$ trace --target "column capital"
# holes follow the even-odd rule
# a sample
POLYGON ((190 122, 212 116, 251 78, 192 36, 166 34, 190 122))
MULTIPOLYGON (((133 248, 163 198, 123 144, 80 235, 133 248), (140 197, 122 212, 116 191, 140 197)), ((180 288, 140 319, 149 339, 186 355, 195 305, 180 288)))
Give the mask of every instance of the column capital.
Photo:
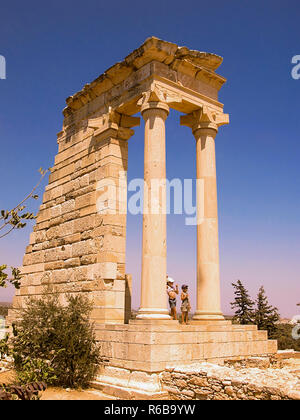
POLYGON ((96 136, 104 134, 108 131, 112 131, 115 136, 123 140, 128 140, 134 133, 131 127, 139 126, 140 122, 140 117, 134 117, 119 113, 110 107, 109 106, 108 112, 104 114, 99 117, 89 119, 88 123, 88 127, 94 130, 93 136, 96 136))
POLYGON ((202 106, 201 108, 189 114, 180 117, 180 124, 188 126, 191 128, 194 135, 196 134, 197 130, 207 130, 207 129, 215 131, 216 135, 219 126, 229 123, 229 115, 215 111, 206 106, 202 106))
POLYGON ((171 94, 157 85, 157 84, 153 83, 148 90, 142 93, 142 96, 137 103, 140 108, 141 114, 143 115, 145 111, 152 109, 162 110, 166 112, 165 119, 169 113, 169 104, 176 102, 181 102, 182 98, 179 95, 171 94))

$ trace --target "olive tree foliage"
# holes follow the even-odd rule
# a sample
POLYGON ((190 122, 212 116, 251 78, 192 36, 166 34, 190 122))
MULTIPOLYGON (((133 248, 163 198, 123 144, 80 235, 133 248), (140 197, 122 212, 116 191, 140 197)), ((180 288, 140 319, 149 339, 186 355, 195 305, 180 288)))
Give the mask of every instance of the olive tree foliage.
POLYGON ((14 360, 14 365, 18 379, 22 384, 42 381, 52 385, 75 388, 86 388, 97 374, 98 366, 101 361, 100 348, 97 342, 94 327, 90 320, 92 305, 87 297, 75 295, 66 295, 66 302, 62 304, 57 293, 53 293, 53 289, 47 288, 40 298, 27 298, 26 306, 22 309, 20 318, 14 325, 14 336, 12 340, 12 353, 14 360))
MULTIPOLYGON (((26 226, 28 221, 36 219, 36 214, 26 210, 30 199, 38 200, 38 194, 37 196, 36 191, 40 185, 45 176, 50 170, 46 170, 39 168, 40 178, 38 182, 29 194, 18 204, 14 208, 10 210, 0 210, 0 239, 3 239, 13 231, 17 229, 22 229, 26 226)), ((11 278, 9 278, 9 274, 7 272, 8 267, 5 263, 0 266, 0 287, 6 287, 9 282, 17 289, 21 288, 20 287, 20 270, 11 266, 11 278)))

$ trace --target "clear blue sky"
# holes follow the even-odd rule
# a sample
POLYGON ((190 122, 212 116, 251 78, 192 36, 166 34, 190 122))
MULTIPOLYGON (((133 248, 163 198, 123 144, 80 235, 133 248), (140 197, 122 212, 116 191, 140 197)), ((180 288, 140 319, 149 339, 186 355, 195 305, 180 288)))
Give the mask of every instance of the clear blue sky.
MULTIPOLYGON (((0 209, 14 206, 38 179, 37 168, 52 166, 57 149, 56 134, 61 128, 64 99, 79 90, 116 62, 121 60, 151 35, 194 49, 216 53, 225 58, 218 72, 229 80, 221 90, 220 99, 230 116, 230 125, 221 128, 216 139, 220 226, 220 252, 223 310, 229 314, 232 295, 231 282, 241 278, 254 296, 260 284, 264 285, 271 302, 278 306, 283 316, 293 316, 297 311, 295 304, 300 301, 299 274, 300 263, 299 242, 300 187, 299 180, 300 144, 299 140, 300 128, 299 117, 300 81, 291 78, 291 57, 300 53, 300 1, 263 1, 217 0, 213 2, 201 1, 115 1, 111 2, 70 0, 45 2, 29 0, 2 2, 0 16, 0 55, 5 56, 7 63, 7 80, 0 80, 0 132, 1 146, 0 209)), ((195 228, 185 227, 182 216, 168 216, 168 272, 180 283, 195 284, 195 228)), ((173 112, 167 120, 167 177, 195 178, 195 144, 189 129, 179 126, 179 114, 173 112)), ((133 273, 135 289, 134 305, 138 306, 141 235, 141 217, 128 216, 127 271, 133 273)), ((31 228, 10 236, 0 243, 0 263, 20 265, 31 228)), ((143 176, 143 128, 139 127, 129 143, 129 179, 143 176)), ((0 291, 0 300, 11 300, 12 290, 0 291)))

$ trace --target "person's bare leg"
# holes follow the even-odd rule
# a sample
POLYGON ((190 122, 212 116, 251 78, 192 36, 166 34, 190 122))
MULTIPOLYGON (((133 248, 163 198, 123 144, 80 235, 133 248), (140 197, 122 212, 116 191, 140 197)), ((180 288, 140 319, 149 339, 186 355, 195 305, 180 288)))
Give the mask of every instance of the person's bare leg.
POLYGON ((173 318, 175 320, 177 320, 177 313, 176 308, 177 307, 173 308, 174 315, 173 318))

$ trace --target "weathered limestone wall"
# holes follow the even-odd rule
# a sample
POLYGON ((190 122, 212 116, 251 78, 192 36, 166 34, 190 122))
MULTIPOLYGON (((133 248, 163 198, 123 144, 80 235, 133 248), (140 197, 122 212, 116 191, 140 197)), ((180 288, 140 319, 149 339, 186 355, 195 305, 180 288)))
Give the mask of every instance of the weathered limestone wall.
POLYGON ((198 400, 300 400, 300 381, 297 375, 284 370, 268 368, 269 369, 248 368, 237 370, 233 368, 204 363, 190 366, 181 366, 174 368, 167 369, 161 376, 161 380, 163 385, 163 389, 169 393, 170 399, 179 400, 195 399, 198 400))
POLYGON ((127 312, 130 311, 130 284, 126 285, 125 264, 126 214, 102 214, 105 207, 117 208, 121 205, 117 191, 117 202, 110 199, 110 185, 114 183, 120 191, 124 186, 119 184, 120 173, 126 178, 128 151, 127 140, 120 138, 117 129, 110 129, 98 136, 94 134, 94 130, 82 125, 78 128, 74 127, 75 133, 71 136, 65 131, 58 135, 59 150, 52 169, 34 229, 24 257, 22 271, 22 285, 14 300, 14 307, 23 306, 27 296, 40 296, 46 286, 50 285, 61 294, 62 300, 66 293, 86 293, 94 302, 93 318, 100 322, 124 323, 125 313, 125 291, 127 291, 127 312))
POLYGON ((174 361, 180 365, 204 361, 212 363, 223 363, 224 359, 242 357, 242 358, 261 355, 271 355, 277 352, 277 340, 267 340, 267 331, 258 331, 256 326, 252 325, 241 326, 228 324, 224 321, 224 325, 191 325, 183 326, 175 321, 165 321, 165 325, 161 323, 153 324, 141 324, 137 321, 131 320, 128 325, 96 325, 96 337, 101 343, 101 356, 108 361, 110 367, 135 370, 154 373, 161 372, 174 361))

